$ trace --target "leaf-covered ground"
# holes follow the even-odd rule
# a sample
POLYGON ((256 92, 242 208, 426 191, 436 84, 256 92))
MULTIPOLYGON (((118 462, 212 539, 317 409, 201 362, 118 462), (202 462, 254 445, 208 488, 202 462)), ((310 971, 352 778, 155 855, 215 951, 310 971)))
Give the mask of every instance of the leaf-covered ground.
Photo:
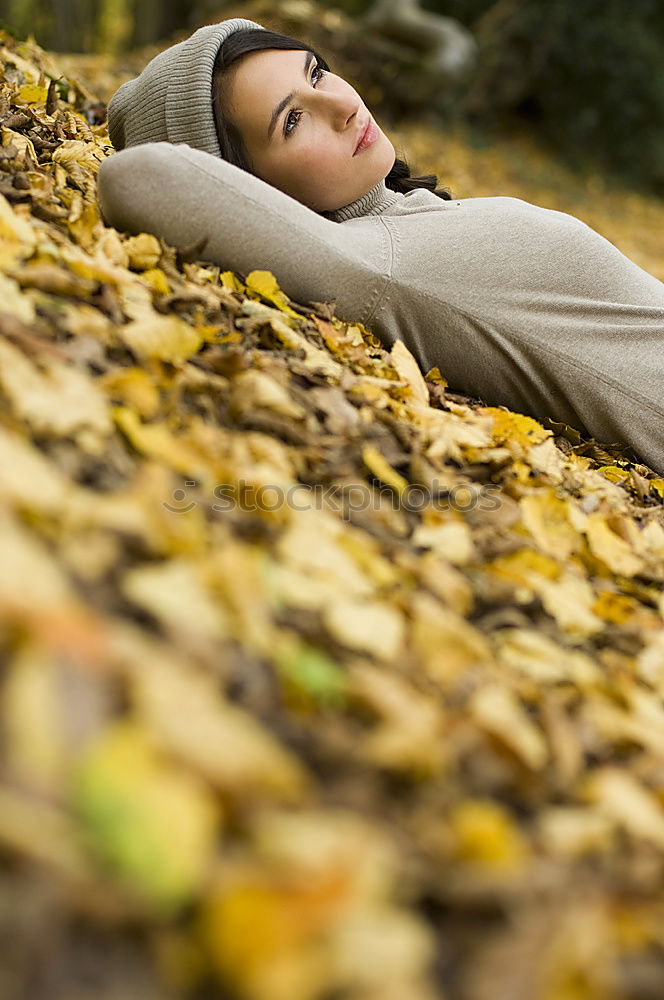
POLYGON ((388 354, 367 328, 338 321, 327 303, 291 303, 265 270, 238 275, 193 262, 147 234, 131 237, 103 226, 95 202, 95 172, 111 148, 99 108, 35 46, 0 32, 0 657, 0 980, 3 1000, 658 1000, 664 985, 664 480, 615 448, 448 391, 444 369, 422 373, 401 342, 388 354))

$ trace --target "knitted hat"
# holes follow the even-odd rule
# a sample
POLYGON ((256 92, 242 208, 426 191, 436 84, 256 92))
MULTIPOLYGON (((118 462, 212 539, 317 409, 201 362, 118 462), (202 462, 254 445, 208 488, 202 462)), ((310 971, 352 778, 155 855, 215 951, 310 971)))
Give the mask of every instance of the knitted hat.
POLYGON ((236 31, 244 29, 266 29, 255 21, 241 18, 232 18, 216 24, 201 27, 185 40, 162 51, 147 64, 139 76, 122 84, 112 97, 106 110, 110 137, 115 149, 154 141, 182 142, 221 158, 212 105, 212 83, 213 67, 218 50, 225 39, 236 31))

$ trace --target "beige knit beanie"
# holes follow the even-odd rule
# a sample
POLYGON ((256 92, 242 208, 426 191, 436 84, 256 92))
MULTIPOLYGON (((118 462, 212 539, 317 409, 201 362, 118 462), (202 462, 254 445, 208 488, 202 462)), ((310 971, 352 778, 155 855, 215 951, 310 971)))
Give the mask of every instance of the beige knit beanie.
POLYGON ((201 27, 185 40, 161 52, 148 63, 139 76, 122 84, 112 97, 107 108, 109 134, 114 147, 119 150, 125 147, 153 141, 180 142, 221 157, 212 105, 212 78, 214 61, 221 44, 233 32, 244 29, 266 29, 255 21, 241 18, 232 18, 216 24, 201 27))

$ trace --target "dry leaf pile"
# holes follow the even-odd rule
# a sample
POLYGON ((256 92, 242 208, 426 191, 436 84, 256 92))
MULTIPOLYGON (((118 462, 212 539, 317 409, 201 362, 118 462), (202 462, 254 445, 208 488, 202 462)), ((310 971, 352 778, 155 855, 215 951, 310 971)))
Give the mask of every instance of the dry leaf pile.
POLYGON ((2 33, 0 101, 0 617, 2 770, 0 776, 0 979, 3 999, 188 1000, 653 1000, 664 992, 664 481, 646 468, 571 432, 449 392, 442 370, 423 374, 402 343, 389 352, 362 326, 338 321, 328 303, 292 303, 265 270, 239 275, 195 262, 147 234, 131 237, 103 226, 95 201, 95 171, 110 149, 106 127, 39 49, 2 33))

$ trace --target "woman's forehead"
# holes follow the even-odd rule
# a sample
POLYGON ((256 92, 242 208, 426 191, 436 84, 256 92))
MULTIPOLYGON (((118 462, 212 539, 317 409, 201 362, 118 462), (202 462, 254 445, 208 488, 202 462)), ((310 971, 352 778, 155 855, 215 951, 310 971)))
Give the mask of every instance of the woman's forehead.
POLYGON ((237 61, 230 83, 228 106, 235 121, 258 141, 267 143, 267 131, 275 108, 288 97, 294 97, 297 90, 305 84, 305 68, 312 56, 311 50, 275 50, 271 49, 252 52, 237 61))

